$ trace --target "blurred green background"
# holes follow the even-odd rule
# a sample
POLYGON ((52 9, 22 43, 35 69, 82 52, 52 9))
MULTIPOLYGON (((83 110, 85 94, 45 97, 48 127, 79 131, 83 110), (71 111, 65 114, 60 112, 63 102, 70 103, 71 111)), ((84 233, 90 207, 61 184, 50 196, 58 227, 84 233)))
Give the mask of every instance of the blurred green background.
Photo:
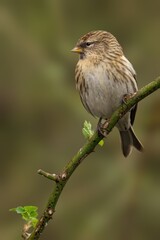
MULTIPOLYGON (((1 217, 0 232, 1 239, 10 240, 20 239, 23 222, 19 216, 9 211, 9 209, 20 205, 38 205, 40 215, 43 210, 48 197, 53 187, 53 183, 36 174, 39 168, 56 173, 62 170, 64 166, 83 144, 84 140, 81 131, 84 120, 91 121, 95 128, 97 121, 90 116, 84 109, 75 88, 74 71, 78 56, 70 52, 80 36, 92 30, 101 29, 112 32, 117 38, 123 47, 125 54, 133 64, 136 70, 139 88, 148 83, 160 74, 160 1, 130 0, 101 0, 97 1, 85 0, 78 1, 72 0, 0 0, 0 139, 1 165, 0 182, 1 202, 0 213, 1 217)), ((140 103, 134 128, 138 136, 145 146, 145 152, 141 154, 134 150, 131 156, 125 160, 121 152, 118 132, 116 128, 108 137, 103 148, 97 147, 96 152, 90 155, 76 171, 66 186, 57 206, 54 220, 50 222, 41 239, 75 240, 137 240, 160 239, 160 93, 158 91, 140 103)))

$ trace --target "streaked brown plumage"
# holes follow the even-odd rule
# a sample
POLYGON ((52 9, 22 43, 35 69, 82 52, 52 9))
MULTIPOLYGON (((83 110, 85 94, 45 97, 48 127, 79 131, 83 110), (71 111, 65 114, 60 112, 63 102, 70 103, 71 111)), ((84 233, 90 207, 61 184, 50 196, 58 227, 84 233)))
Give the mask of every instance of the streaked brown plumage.
MULTIPOLYGON (((92 31, 80 38, 75 47, 72 51, 78 53, 79 53, 80 57, 75 70, 76 87, 79 92, 82 102, 87 111, 93 115, 102 119, 109 119, 118 106, 121 104, 124 96, 132 94, 137 91, 136 74, 131 63, 127 59, 124 55, 122 48, 116 39, 111 33, 104 31, 92 31)), ((132 125, 133 125, 137 107, 136 105, 123 118, 119 120, 117 127, 120 133, 122 145, 122 149, 124 156, 128 156, 130 153, 133 145, 137 150, 141 151, 143 150, 143 146, 137 138, 133 130, 132 125)))

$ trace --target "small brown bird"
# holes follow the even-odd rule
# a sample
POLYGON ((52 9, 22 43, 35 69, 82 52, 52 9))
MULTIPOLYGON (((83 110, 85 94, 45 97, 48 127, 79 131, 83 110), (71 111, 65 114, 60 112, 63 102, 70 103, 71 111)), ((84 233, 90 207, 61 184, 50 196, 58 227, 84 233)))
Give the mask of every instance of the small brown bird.
MULTIPOLYGON (((123 100, 124 96, 133 94, 138 91, 136 80, 136 73, 131 63, 127 59, 124 55, 122 48, 116 39, 111 33, 104 31, 98 30, 100 31, 92 31, 81 37, 72 51, 80 55, 75 71, 76 87, 79 92, 82 102, 87 111, 93 115, 102 119, 109 119, 114 111, 119 107, 123 100)), ((137 105, 132 108, 130 112, 126 113, 119 121, 116 125, 120 133, 123 154, 126 158, 130 154, 133 146, 138 150, 141 151, 143 150, 143 146, 136 136, 133 130, 132 126, 134 122, 137 106, 137 105)))

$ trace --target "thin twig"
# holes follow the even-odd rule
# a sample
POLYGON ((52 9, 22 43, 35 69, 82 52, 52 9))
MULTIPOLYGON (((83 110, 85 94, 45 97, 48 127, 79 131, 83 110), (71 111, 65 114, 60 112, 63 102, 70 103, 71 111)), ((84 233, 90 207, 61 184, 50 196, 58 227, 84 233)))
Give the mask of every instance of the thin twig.
POLYGON ((47 178, 56 182, 60 181, 59 180, 59 176, 56 174, 52 174, 45 171, 41 169, 40 169, 36 172, 39 172, 37 173, 47 178))

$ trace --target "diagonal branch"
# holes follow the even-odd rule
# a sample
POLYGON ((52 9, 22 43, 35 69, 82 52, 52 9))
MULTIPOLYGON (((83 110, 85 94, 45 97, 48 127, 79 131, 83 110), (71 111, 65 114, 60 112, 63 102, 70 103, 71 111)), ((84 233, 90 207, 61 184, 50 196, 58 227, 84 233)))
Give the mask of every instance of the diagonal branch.
MULTIPOLYGON (((59 198, 65 185, 72 174, 83 160, 91 153, 92 153, 97 145, 104 137, 104 136, 97 132, 95 132, 91 139, 84 145, 66 165, 63 170, 59 175, 47 173, 41 170, 38 172, 42 175, 54 181, 55 181, 54 189, 53 190, 49 197, 48 202, 43 213, 38 222, 36 227, 33 231, 28 239, 29 240, 35 240, 39 239, 41 234, 47 225, 47 224, 52 218, 53 213, 55 212, 55 208, 59 198)), ((109 134, 120 118, 124 116, 126 112, 127 112, 137 103, 155 91, 160 88, 160 77, 158 77, 158 78, 144 87, 139 90, 133 97, 129 99, 116 110, 111 117, 106 127, 106 130, 108 134, 109 134)))

